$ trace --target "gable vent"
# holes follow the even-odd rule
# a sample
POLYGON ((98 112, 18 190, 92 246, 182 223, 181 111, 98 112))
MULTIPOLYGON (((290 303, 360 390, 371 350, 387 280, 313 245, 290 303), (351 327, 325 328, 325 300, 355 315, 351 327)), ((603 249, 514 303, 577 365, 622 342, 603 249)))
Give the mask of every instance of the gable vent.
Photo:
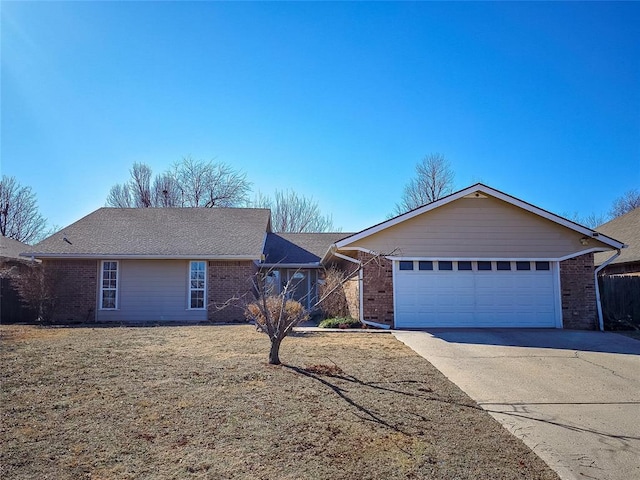
POLYGON ((464 196, 463 198, 488 198, 488 196, 478 191, 477 191, 470 194, 464 196))

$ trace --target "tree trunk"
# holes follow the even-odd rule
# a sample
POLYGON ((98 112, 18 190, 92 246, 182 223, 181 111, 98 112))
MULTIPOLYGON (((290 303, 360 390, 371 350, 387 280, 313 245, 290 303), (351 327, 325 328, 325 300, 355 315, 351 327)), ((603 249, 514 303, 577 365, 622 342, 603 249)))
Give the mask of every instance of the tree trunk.
POLYGON ((280 365, 281 363, 279 357, 279 352, 280 346, 282 339, 278 338, 277 339, 271 338, 271 347, 269 355, 269 364, 276 365, 280 365))

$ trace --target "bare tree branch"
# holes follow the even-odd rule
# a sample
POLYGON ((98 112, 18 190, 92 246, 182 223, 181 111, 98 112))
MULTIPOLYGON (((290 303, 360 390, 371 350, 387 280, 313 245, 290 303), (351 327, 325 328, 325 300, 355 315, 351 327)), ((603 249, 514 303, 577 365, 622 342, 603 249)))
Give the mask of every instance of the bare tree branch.
POLYGON ((107 198, 106 204, 111 207, 122 208, 129 208, 133 206, 131 195, 129 189, 128 184, 117 184, 111 187, 109 194, 107 198))
POLYGON ((452 192, 454 179, 454 173, 449 163, 443 155, 437 153, 428 155, 419 163, 416 166, 416 176, 405 186, 401 202, 395 206, 395 210, 396 214, 401 214, 436 200, 445 196, 452 192))
POLYGON ((321 232, 336 231, 331 216, 322 214, 316 201, 312 198, 300 195, 293 191, 280 191, 276 190, 273 199, 258 192, 252 206, 271 209, 272 227, 275 232, 287 232, 291 233, 312 232, 321 232))
POLYGON ((3 175, 0 184, 0 236, 7 237, 26 243, 34 243, 42 239, 45 233, 46 225, 46 220, 39 213, 35 194, 30 187, 25 187, 20 185, 15 178, 3 175))
POLYGON ((134 163, 132 169, 130 170, 131 178, 129 185, 129 190, 132 192, 134 200, 134 206, 140 208, 147 208, 152 206, 151 196, 151 181, 152 171, 148 165, 140 163, 134 163))
POLYGON ((186 157, 182 161, 175 163, 171 169, 153 178, 150 166, 140 163, 135 163, 130 171, 130 180, 124 184, 117 184, 112 187, 107 198, 107 205, 120 208, 141 207, 231 207, 243 205, 247 203, 250 186, 245 174, 238 172, 226 164, 201 161, 186 157))
POLYGON ((626 192, 620 197, 615 200, 611 209, 610 214, 612 218, 615 218, 623 215, 635 209, 640 207, 640 193, 637 189, 633 189, 626 192))

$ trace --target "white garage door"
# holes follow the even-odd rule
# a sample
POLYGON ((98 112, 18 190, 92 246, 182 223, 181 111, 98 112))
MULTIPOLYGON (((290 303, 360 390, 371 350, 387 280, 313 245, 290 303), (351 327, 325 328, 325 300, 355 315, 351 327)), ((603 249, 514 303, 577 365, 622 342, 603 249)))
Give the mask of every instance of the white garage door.
POLYGON ((460 327, 542 327, 551 328, 556 326, 556 291, 553 272, 557 265, 552 262, 479 261, 394 261, 395 328, 460 327))

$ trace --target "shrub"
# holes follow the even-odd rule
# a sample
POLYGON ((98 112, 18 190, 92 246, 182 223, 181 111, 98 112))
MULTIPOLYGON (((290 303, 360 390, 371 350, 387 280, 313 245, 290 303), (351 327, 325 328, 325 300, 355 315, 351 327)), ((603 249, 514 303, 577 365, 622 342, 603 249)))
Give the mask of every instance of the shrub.
POLYGON ((357 320, 347 317, 333 317, 335 318, 324 319, 318 326, 321 328, 361 328, 362 326, 361 321, 357 320))
POLYGON ((324 282, 320 290, 322 300, 319 306, 326 317, 347 317, 349 313, 347 300, 345 294, 343 286, 345 279, 345 273, 334 266, 325 271, 325 275, 324 282))

